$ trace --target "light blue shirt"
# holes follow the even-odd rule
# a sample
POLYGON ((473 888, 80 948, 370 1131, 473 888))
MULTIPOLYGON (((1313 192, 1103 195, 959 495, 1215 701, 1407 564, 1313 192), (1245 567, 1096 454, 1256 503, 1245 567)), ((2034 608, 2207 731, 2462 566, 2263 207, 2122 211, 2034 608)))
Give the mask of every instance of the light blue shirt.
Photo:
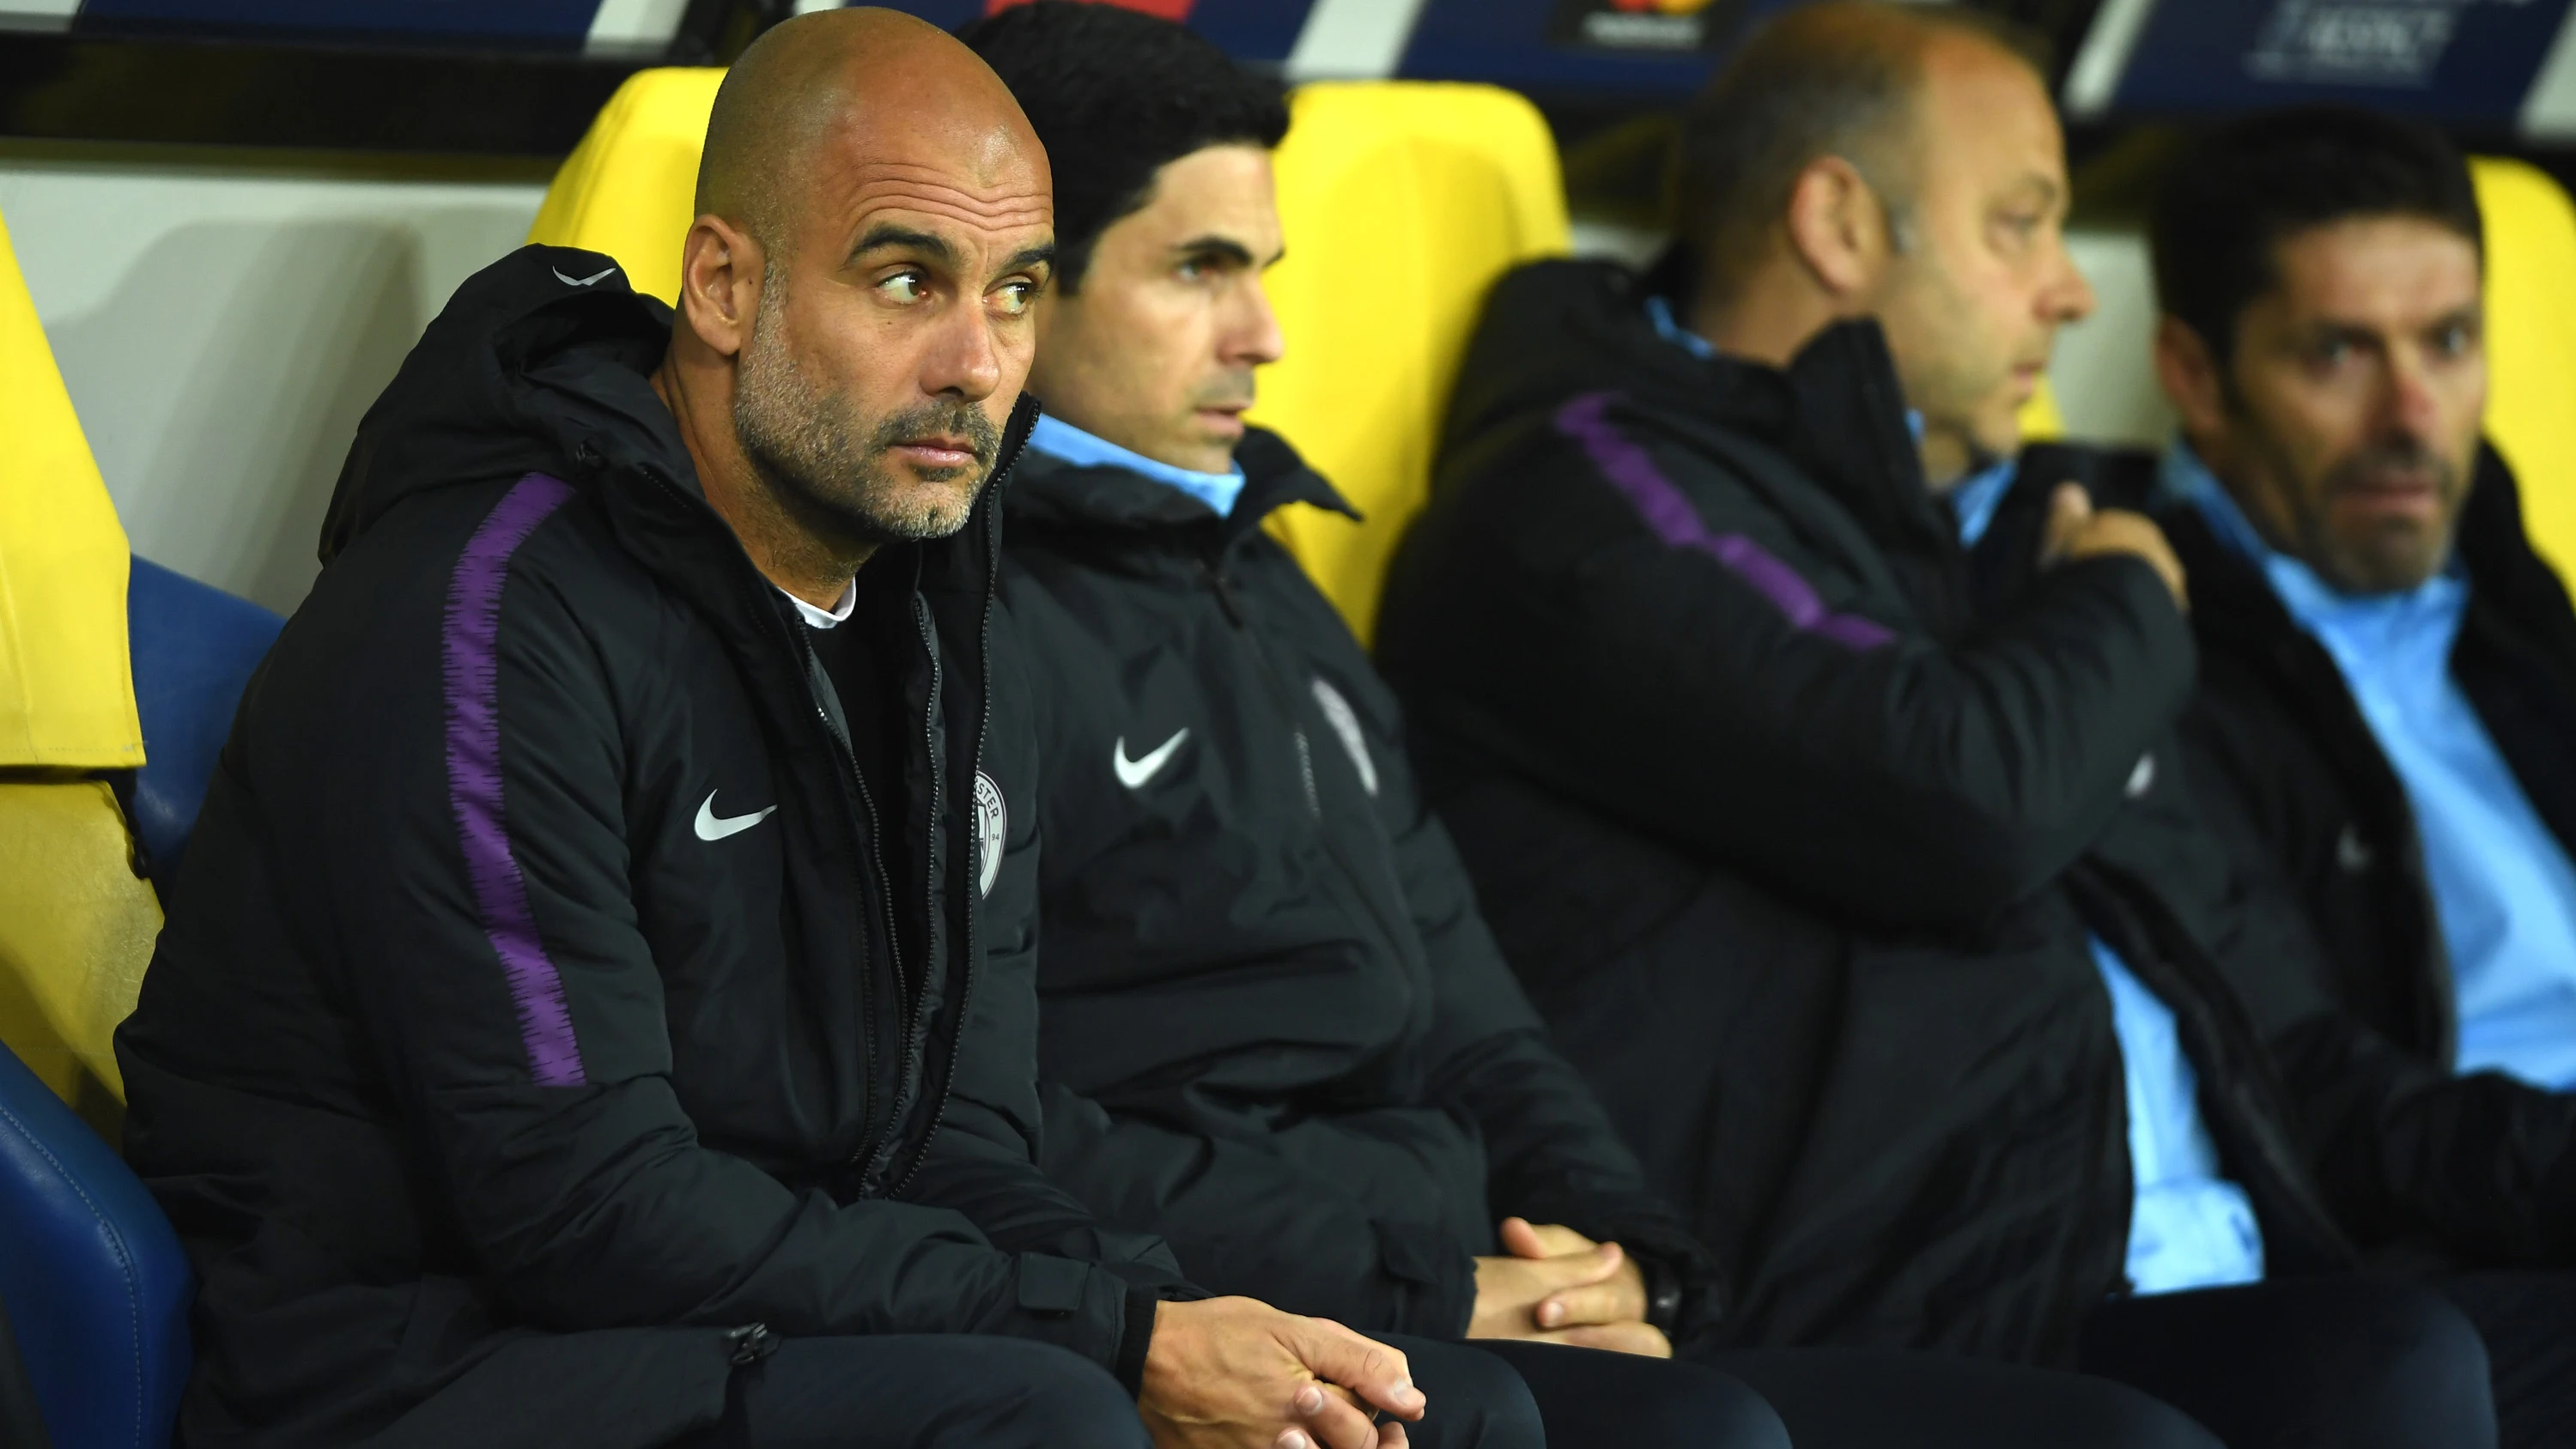
POLYGON ((1192 471, 1151 459, 1082 430, 1051 415, 1040 414, 1026 444, 1030 449, 1078 466, 1109 466, 1123 468, 1174 487, 1206 504, 1221 517, 1229 514, 1246 481, 1239 465, 1222 474, 1192 471))
MULTIPOLYGON (((2264 1271, 2262 1238, 2250 1201, 2242 1188, 2222 1177, 2219 1155, 2198 1104, 2196 1073, 2180 1043, 2175 1016, 2103 941, 2091 938, 2090 951, 2108 992, 2121 1055, 2134 1197, 2124 1271, 2137 1294, 2153 1294, 2260 1281, 2264 1271)), ((1969 474, 1948 495, 1963 545, 1972 548, 1988 530, 2014 479, 2016 462, 2006 458, 1969 474)), ((1649 318, 1664 337, 1703 358, 1715 355, 1706 340, 1678 326, 1664 298, 1653 297, 1645 304, 1649 318)), ((1920 438, 1921 416, 1909 409, 1908 424, 1920 438)))
POLYGON ((2408 797, 2417 824, 2442 935, 2450 958, 2459 1024, 2458 1071, 2496 1070, 2553 1091, 2576 1090, 2576 865, 2537 813, 2448 666, 2469 597, 2470 581, 2458 563, 2408 592, 2356 596, 2339 592, 2301 562, 2270 549, 2232 498, 2187 446, 2177 442, 2164 459, 2163 488, 2192 502, 2224 544, 2259 567, 2289 614, 2331 657, 2408 797))

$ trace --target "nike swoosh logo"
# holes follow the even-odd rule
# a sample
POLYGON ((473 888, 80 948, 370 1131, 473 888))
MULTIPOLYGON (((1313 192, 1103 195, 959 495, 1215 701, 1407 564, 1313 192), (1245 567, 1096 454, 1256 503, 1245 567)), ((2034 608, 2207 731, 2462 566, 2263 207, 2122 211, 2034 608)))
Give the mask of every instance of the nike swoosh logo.
POLYGON ((1185 726, 1161 745, 1139 759, 1128 759, 1123 736, 1116 741, 1113 751, 1113 767, 1120 783, 1130 790, 1140 789, 1157 774, 1186 740, 1190 732, 1185 726))
POLYGON ((559 280, 570 286, 585 287, 592 285, 616 272, 617 267, 613 266, 586 278, 577 279, 567 275, 559 269, 551 269, 559 280))
POLYGON ((712 842, 721 840, 755 826, 774 812, 778 806, 773 805, 750 814, 721 818, 713 812, 713 802, 717 792, 713 790, 697 811, 693 829, 700 840, 712 842))

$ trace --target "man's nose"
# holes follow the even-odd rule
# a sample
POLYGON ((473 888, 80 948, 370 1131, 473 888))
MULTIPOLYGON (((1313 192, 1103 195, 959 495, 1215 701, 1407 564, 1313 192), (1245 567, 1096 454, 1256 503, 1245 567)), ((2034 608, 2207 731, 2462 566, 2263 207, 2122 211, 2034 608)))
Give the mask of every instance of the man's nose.
POLYGON ((1284 335, 1260 277, 1247 277, 1220 340, 1221 361, 1234 366, 1258 366, 1277 361, 1285 354, 1284 335))
POLYGON ((2082 321, 2096 310, 2098 298, 2088 279, 2073 258, 2071 250, 2061 234, 2055 246, 2055 278, 2045 294, 2044 309, 2047 321, 2061 325, 2082 321))
POLYGON ((954 395, 969 401, 980 401, 1000 389, 1003 365, 990 320, 980 306, 955 308, 925 357, 921 388, 929 396, 954 395))
POLYGON ((2442 401, 2420 359, 2402 355, 2394 360, 2388 372, 2389 381, 2383 401, 2383 421, 2389 432, 2420 442, 2430 442, 2440 434, 2442 401))

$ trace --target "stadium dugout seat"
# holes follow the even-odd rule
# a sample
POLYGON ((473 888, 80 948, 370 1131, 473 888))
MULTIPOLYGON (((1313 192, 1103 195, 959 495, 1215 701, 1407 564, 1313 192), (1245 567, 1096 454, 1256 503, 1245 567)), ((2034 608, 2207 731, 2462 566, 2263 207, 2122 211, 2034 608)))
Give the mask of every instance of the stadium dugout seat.
POLYGON ((2486 235, 2486 335, 2491 377, 2486 434, 2516 472, 2526 525, 2537 550, 2567 579, 2576 581, 2576 205, 2551 177, 2522 161, 2481 157, 2471 163, 2486 235))
POLYGON ((528 236, 529 242, 575 247, 602 253, 618 261, 633 289, 676 304, 682 245, 694 217, 695 181, 708 120, 723 71, 715 68, 663 68, 641 71, 622 83, 553 179, 528 236))
POLYGON ((269 610, 139 557, 132 559, 127 607, 134 690, 149 759, 134 775, 125 801, 133 830, 143 846, 156 889, 165 901, 246 683, 284 625, 283 619, 269 610))
POLYGON ((188 1365, 189 1270, 170 1226, 104 1138, 66 1104, 78 1102, 93 1119, 113 1116, 122 1092, 108 1037, 130 1009, 162 918, 149 886, 135 874, 128 826, 101 771, 133 771, 145 763, 144 738, 129 674, 126 629, 128 548, 0 226, 0 391, 11 425, 0 433, 0 1042, 0 1260, 0 1287, 27 1382, 55 1446, 166 1446, 188 1365))
POLYGON ((175 1233, 144 1187, 113 1150, 11 1053, 0 1051, 0 1243, 0 1303, 6 1303, 26 1377, 53 1443, 63 1449, 159 1449, 170 1444, 177 1403, 191 1364, 187 1320, 194 1280, 175 1233))
POLYGON ((57 1094, 85 1106, 103 1091, 111 1105, 122 1097, 108 1036, 130 1009, 162 919, 152 889, 135 871, 132 841, 114 794, 97 772, 135 770, 146 754, 129 668, 126 603, 131 555, 0 227, 0 390, 11 424, 0 432, 0 1038, 57 1094))

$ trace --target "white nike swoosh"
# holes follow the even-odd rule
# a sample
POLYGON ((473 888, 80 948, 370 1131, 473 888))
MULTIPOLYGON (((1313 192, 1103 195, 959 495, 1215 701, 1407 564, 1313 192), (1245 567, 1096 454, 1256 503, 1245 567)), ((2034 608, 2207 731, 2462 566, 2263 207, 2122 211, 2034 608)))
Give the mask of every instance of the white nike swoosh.
POLYGON ((615 273, 618 267, 613 266, 586 278, 576 279, 565 274, 559 269, 551 269, 558 279, 568 285, 582 287, 587 287, 615 273))
POLYGON ((717 792, 712 791, 695 815, 694 827, 697 837, 705 841, 718 841, 748 829, 764 820, 776 810, 777 806, 773 805, 750 814, 721 818, 713 812, 713 801, 717 792))
POLYGON ((1113 767, 1120 782, 1130 790, 1140 789, 1156 775, 1188 737, 1190 730, 1185 727, 1139 760, 1127 758, 1123 736, 1116 741, 1113 751, 1113 767))

